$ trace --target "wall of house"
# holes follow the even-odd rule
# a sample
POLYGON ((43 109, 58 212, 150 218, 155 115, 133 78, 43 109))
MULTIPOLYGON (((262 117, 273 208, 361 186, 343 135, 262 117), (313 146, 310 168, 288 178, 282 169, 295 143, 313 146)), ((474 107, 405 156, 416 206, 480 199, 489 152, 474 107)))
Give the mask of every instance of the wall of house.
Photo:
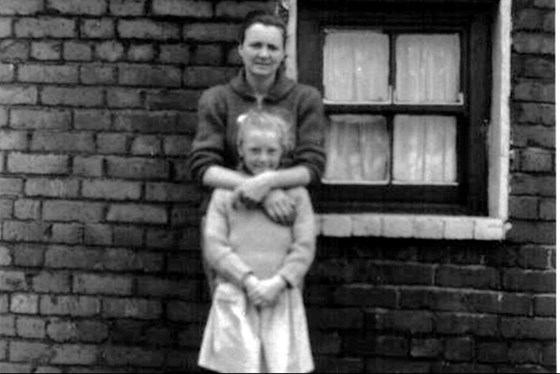
MULTIPOLYGON (((262 1, 120 0, 0 0, 0 372, 163 372, 180 369, 196 371, 196 357, 210 301, 200 263, 198 227, 201 192, 188 180, 185 159, 196 125, 196 103, 202 89, 231 78, 239 68, 234 31, 247 10, 273 5, 262 1)), ((512 227, 505 242, 331 238, 318 238, 318 257, 308 277, 305 291, 313 348, 319 372, 556 372, 555 317, 555 212, 554 0, 513 0, 511 131, 511 189, 509 204, 512 227)))

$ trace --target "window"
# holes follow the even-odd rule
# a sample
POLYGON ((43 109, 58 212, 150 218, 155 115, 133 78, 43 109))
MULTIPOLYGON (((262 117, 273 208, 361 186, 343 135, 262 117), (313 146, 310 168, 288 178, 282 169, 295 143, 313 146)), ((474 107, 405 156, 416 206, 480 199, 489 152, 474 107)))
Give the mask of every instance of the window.
POLYGON ((486 216, 489 212, 488 143, 492 85, 492 67, 491 28, 496 2, 483 0, 435 2, 423 1, 329 1, 308 0, 297 2, 297 67, 299 81, 316 87, 322 92, 329 123, 326 146, 328 162, 322 186, 313 191, 316 209, 320 213, 354 213, 367 212, 468 215, 486 216))

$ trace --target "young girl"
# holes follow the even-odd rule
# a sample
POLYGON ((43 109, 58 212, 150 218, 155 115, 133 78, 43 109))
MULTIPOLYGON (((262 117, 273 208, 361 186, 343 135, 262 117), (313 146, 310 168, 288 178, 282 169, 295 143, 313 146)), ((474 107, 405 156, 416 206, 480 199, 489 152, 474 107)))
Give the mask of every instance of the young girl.
MULTIPOLYGON (((203 234, 203 249, 205 258, 215 275, 212 279, 213 285, 212 304, 204 334, 199 357, 199 366, 213 371, 246 373, 267 372, 299 373, 312 371, 314 367, 309 341, 307 324, 301 290, 302 282, 315 256, 315 234, 313 210, 307 190, 301 186, 286 191, 296 204, 296 216, 293 226, 288 226, 273 222, 260 207, 248 207, 244 204, 236 204, 235 191, 223 189, 214 190, 207 213, 203 234)), ((282 156, 293 147, 293 140, 289 136, 288 124, 281 116, 268 112, 251 110, 238 118, 237 148, 241 162, 240 171, 249 175, 258 175, 271 172, 279 167, 282 156)))

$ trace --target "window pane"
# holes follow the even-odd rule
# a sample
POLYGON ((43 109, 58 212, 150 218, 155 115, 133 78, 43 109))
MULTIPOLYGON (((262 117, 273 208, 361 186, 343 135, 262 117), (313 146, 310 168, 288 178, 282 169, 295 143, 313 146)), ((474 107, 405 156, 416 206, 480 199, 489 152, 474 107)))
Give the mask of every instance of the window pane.
POLYGON ((456 103, 459 97, 460 49, 459 34, 408 34, 398 36, 396 42, 396 60, 397 64, 396 85, 396 101, 401 102, 424 103, 456 103))
POLYGON ((331 115, 326 145, 327 149, 327 163, 325 177, 325 182, 386 182, 388 177, 389 145, 389 139, 386 120, 383 116, 363 115, 331 115))
POLYGON ((456 180, 456 117, 442 116, 424 116, 396 115, 394 121, 393 179, 395 183, 455 184, 456 180))
POLYGON ((389 100, 389 88, 388 84, 389 74, 389 39, 387 35, 372 31, 345 31, 329 30, 325 37, 323 74, 326 100, 344 102, 384 102, 389 100))

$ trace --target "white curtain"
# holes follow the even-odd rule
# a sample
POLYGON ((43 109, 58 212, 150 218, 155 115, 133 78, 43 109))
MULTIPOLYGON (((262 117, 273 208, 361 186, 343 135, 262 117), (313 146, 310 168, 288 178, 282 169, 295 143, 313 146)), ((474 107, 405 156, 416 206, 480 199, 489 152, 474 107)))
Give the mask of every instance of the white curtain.
POLYGON ((388 84, 389 72, 389 39, 388 35, 373 31, 357 30, 351 31, 329 30, 325 37, 323 74, 326 100, 338 102, 385 102, 389 100, 389 88, 388 84))
POLYGON ((393 178, 395 183, 405 183, 412 184, 416 183, 435 184, 453 184, 457 179, 456 170, 456 118, 448 116, 425 116, 397 115, 394 120, 393 178))
POLYGON ((460 40, 458 34, 406 34, 397 36, 396 43, 396 102, 423 103, 454 103, 458 101, 460 88, 459 84, 460 70, 460 40))
POLYGON ((327 151, 327 163, 325 175, 325 182, 386 182, 388 178, 389 148, 389 138, 386 121, 383 116, 365 115, 331 115, 326 145, 327 151))

